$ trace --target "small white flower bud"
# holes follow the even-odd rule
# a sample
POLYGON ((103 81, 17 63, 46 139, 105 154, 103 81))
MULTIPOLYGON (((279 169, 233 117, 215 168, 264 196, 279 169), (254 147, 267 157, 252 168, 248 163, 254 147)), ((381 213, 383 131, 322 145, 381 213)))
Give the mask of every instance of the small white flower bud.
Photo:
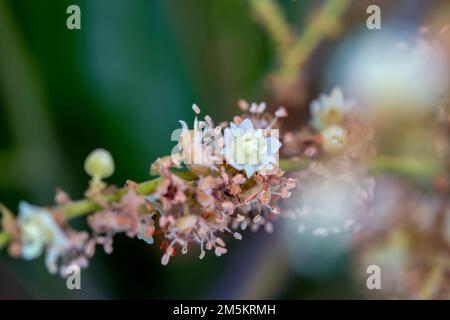
POLYGON ((111 176, 114 172, 115 167, 114 165, 114 161, 111 155, 107 150, 101 149, 96 149, 90 153, 86 159, 84 164, 84 168, 87 174, 88 174, 92 177, 100 179, 107 178, 111 176))

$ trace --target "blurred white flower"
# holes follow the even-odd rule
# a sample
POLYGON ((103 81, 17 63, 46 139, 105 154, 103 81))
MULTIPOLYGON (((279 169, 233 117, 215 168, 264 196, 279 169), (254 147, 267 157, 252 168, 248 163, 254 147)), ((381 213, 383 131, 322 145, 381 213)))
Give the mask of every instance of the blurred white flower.
POLYGON ((22 251, 22 256, 24 259, 31 260, 36 258, 41 255, 44 249, 46 249, 46 265, 50 273, 57 273, 57 260, 61 253, 69 247, 70 243, 67 237, 54 220, 51 213, 45 209, 31 205, 26 202, 21 202, 19 206, 19 215, 18 220, 21 231, 23 244, 22 251))
POLYGON ((412 259, 413 253, 408 246, 408 242, 407 235, 400 230, 396 230, 383 241, 379 240, 375 244, 365 248, 359 252, 358 256, 356 256, 357 270, 356 274, 367 276, 366 272, 367 266, 375 264, 381 268, 382 272, 382 285, 383 293, 388 297, 401 297, 405 295, 408 290, 406 286, 410 269, 408 262, 412 259))
POLYGON ((365 112, 367 116, 379 118, 383 121, 392 121, 396 118, 411 117, 420 117, 428 113, 433 112, 443 97, 448 84, 448 65, 441 49, 433 43, 420 40, 414 44, 415 39, 411 39, 405 34, 393 30, 382 35, 362 38, 361 43, 354 43, 348 44, 348 50, 352 52, 350 61, 339 61, 340 65, 345 66, 344 75, 345 79, 336 81, 342 81, 363 106, 367 107, 365 112), (395 45, 399 38, 411 43, 411 46, 401 45, 395 45))
POLYGON ((312 117, 311 124, 316 130, 321 130, 331 125, 338 124, 343 118, 345 113, 353 106, 353 102, 344 100, 343 94, 341 88, 335 87, 332 91, 330 95, 323 94, 317 99, 311 102, 310 110, 312 117))
POLYGON ((342 149, 345 145, 347 141, 347 131, 342 127, 335 125, 333 125, 328 127, 324 130, 322 132, 323 145, 323 149, 327 152, 331 153, 335 153, 342 149))
MULTIPOLYGON (((234 123, 230 123, 230 128, 225 128, 225 145, 224 152, 226 161, 236 169, 245 171, 247 177, 251 177, 255 171, 266 169, 272 169, 277 160, 276 154, 281 146, 281 142, 275 136, 265 137, 263 129, 255 129, 251 120, 246 119, 241 122, 239 126, 234 123)), ((275 129, 270 132, 277 132, 275 129)))

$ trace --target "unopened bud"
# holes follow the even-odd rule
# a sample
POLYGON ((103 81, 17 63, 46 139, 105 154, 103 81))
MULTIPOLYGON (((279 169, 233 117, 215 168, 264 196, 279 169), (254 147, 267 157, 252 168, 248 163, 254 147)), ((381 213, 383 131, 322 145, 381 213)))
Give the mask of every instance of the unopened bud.
POLYGON ((100 179, 107 178, 111 176, 114 172, 115 167, 114 165, 114 161, 111 155, 107 150, 101 149, 96 149, 90 153, 86 159, 84 164, 84 168, 87 174, 88 174, 92 177, 100 179))

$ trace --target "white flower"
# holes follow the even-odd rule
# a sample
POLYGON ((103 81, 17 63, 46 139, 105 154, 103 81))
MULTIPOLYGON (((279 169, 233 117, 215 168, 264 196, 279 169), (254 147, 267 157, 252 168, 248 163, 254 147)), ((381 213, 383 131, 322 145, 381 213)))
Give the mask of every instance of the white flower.
POLYGON ((343 118, 344 114, 353 106, 353 102, 345 101, 343 97, 343 94, 340 88, 334 88, 330 95, 326 95, 322 94, 319 98, 313 101, 310 106, 310 111, 312 116, 312 120, 311 124, 316 130, 321 130, 329 126, 334 124, 338 124, 343 118))
POLYGON ((266 137, 262 129, 255 129, 251 120, 246 119, 238 126, 234 123, 230 123, 230 128, 225 128, 225 145, 224 152, 226 161, 236 169, 245 171, 247 177, 251 177, 255 171, 258 171, 264 169, 272 169, 277 160, 276 155, 281 145, 280 141, 274 136, 266 137))
POLYGON ((323 148, 326 152, 333 153, 337 152, 342 149, 345 145, 347 141, 347 131, 341 127, 336 125, 332 125, 322 131, 323 148))
MULTIPOLYGON (((223 145, 223 140, 220 126, 215 127, 211 117, 205 116, 205 121, 199 121, 197 117, 195 117, 193 130, 190 130, 186 122, 181 120, 179 121, 182 127, 181 131, 178 130, 174 132, 175 136, 179 134, 177 147, 172 150, 171 159, 176 164, 181 164, 181 162, 188 165, 201 165, 214 169, 214 164, 220 162, 221 158, 220 155, 223 145)), ((200 110, 198 106, 194 104, 193 109, 196 114, 200 114, 200 110)))
POLYGON ((46 248, 46 265, 50 273, 57 273, 57 260, 61 253, 69 247, 70 243, 66 236, 54 220, 51 213, 43 208, 33 206, 25 202, 21 202, 19 206, 19 215, 18 220, 21 231, 23 244, 22 251, 22 256, 24 259, 31 260, 36 258, 41 255, 44 249, 46 248))

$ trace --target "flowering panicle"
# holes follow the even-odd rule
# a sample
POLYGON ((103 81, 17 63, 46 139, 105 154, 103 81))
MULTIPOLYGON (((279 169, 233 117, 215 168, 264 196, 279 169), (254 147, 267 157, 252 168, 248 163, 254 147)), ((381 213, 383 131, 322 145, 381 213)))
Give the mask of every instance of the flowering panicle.
POLYGON ((195 104, 192 108, 196 115, 192 130, 185 121, 180 121, 182 127, 179 131, 177 147, 172 155, 157 159, 150 168, 151 175, 158 177, 148 191, 143 192, 139 184, 129 181, 125 188, 119 189, 104 182, 114 171, 114 162, 110 153, 102 149, 94 150, 85 161, 85 170, 91 177, 88 189, 85 194, 93 209, 87 220, 91 233, 75 231, 68 226, 63 210, 74 203, 64 191, 58 190, 55 196, 57 207, 48 209, 32 206, 24 202, 20 204, 18 220, 4 207, 3 227, 12 237, 10 251, 26 259, 34 259, 45 251, 47 268, 53 273, 59 269, 63 276, 70 263, 86 268, 88 259, 94 255, 96 246, 100 244, 107 253, 113 252, 113 236, 119 232, 153 245, 155 238, 161 238, 162 261, 163 266, 179 252, 185 255, 194 243, 200 247, 199 258, 203 259, 207 251, 213 251, 217 257, 227 253, 225 238, 230 235, 239 240, 243 237, 236 229, 244 230, 248 228, 255 230, 264 225, 267 231, 271 232, 273 228, 271 221, 279 216, 278 200, 288 198, 296 180, 284 176, 284 171, 278 167, 278 151, 282 145, 278 138, 278 132, 272 128, 279 119, 288 115, 283 108, 278 109, 273 116, 265 112, 266 105, 240 101, 240 107, 246 112, 241 116, 236 116, 230 124, 226 123, 216 126, 208 115, 200 122, 197 117, 201 111, 195 104))
MULTIPOLYGON (((67 213, 77 204, 63 190, 58 190, 55 197, 56 207, 49 209, 32 206, 24 202, 20 204, 17 218, 4 207, 0 208, 3 214, 2 226, 11 238, 9 249, 12 256, 33 259, 45 252, 48 271, 66 276, 69 265, 85 267, 99 244, 107 254, 113 252, 113 237, 121 232, 130 237, 139 239, 150 245, 157 243, 162 252, 161 264, 166 265, 177 255, 194 251, 202 260, 209 250, 219 257, 227 253, 227 238, 242 240, 242 232, 263 229, 270 234, 274 229, 274 221, 280 217, 297 219, 299 232, 309 232, 316 236, 327 236, 364 230, 371 226, 372 206, 374 195, 375 181, 368 171, 368 160, 377 153, 372 142, 374 133, 370 126, 349 114, 355 104, 344 100, 341 89, 335 88, 329 95, 323 95, 311 104, 311 125, 296 132, 285 132, 281 140, 276 125, 288 113, 281 107, 273 115, 267 112, 265 103, 251 103, 241 100, 239 104, 243 114, 216 126, 209 115, 199 121, 200 107, 193 105, 195 116, 192 130, 184 120, 177 134, 177 144, 171 155, 159 158, 151 165, 150 173, 156 179, 139 184, 129 180, 121 190, 104 182, 114 172, 114 162, 110 153, 102 149, 94 150, 85 160, 85 170, 91 178, 83 205, 90 207, 82 213, 90 213, 87 220, 91 232, 78 232, 69 227, 67 219, 75 215, 67 213), (288 175, 278 160, 279 151, 284 156, 303 165, 288 175)), ((449 153, 447 149, 441 148, 443 157, 449 153)))
MULTIPOLYGON (((115 165, 113 157, 106 149, 96 149, 90 153, 83 164, 90 179, 82 201, 73 201, 64 190, 56 190, 55 207, 39 207, 20 201, 17 217, 0 203, 1 220, 0 249, 7 243, 10 256, 31 260, 45 254, 45 264, 49 272, 67 276, 73 265, 85 269, 99 246, 108 254, 113 252, 114 236, 121 233, 159 248, 162 252, 161 264, 166 265, 180 254, 193 253, 203 260, 209 251, 219 258, 228 252, 227 240, 241 240, 245 230, 274 232, 274 221, 281 217, 293 219, 299 233, 349 241, 336 246, 340 251, 344 245, 355 250, 355 263, 365 276, 368 265, 381 266, 387 290, 414 298, 448 298, 450 289, 450 97, 448 90, 450 51, 450 26, 446 26, 433 42, 424 38, 427 28, 421 28, 422 38, 412 47, 400 42, 395 52, 372 64, 356 64, 347 71, 355 81, 349 85, 358 96, 358 104, 346 98, 338 86, 309 103, 309 122, 295 131, 278 131, 288 111, 282 106, 272 113, 265 102, 258 103, 241 100, 237 103, 243 114, 234 116, 231 121, 217 123, 209 116, 200 116, 202 110, 195 104, 191 107, 195 115, 192 124, 180 119, 181 128, 174 131, 171 138, 177 143, 170 154, 156 159, 149 169, 152 180, 139 183, 128 180, 122 189, 104 181, 114 173, 115 165), (75 231, 68 220, 86 214, 89 231, 75 231), (399 179, 403 175, 426 187, 428 194, 399 179), (377 177, 376 184, 372 173, 401 173, 393 179, 386 175, 377 177), (375 147, 375 142, 392 139, 388 144, 375 147), (426 140, 425 147, 416 147, 416 140, 426 140), (411 153, 420 156, 425 153, 424 160, 411 158, 411 153), (428 125, 433 121, 437 126, 430 131, 428 125), (391 116, 400 121, 386 121, 391 116)), ((293 42, 280 71, 273 75, 270 84, 276 99, 291 107, 303 105, 308 94, 302 88, 310 88, 309 77, 299 71, 322 38, 331 34, 322 30, 316 34, 306 30, 299 43, 293 42), (315 39, 311 47, 300 44, 312 34, 315 39)), ((253 6, 263 1, 251 1, 253 6)), ((330 7, 326 3, 323 13, 330 7)))
MULTIPOLYGON (((227 252, 222 235, 233 234, 236 239, 242 239, 240 233, 231 230, 239 228, 245 230, 249 225, 253 231, 261 225, 267 224, 266 230, 271 230, 271 221, 278 216, 279 209, 275 206, 277 199, 290 197, 289 190, 295 187, 295 180, 284 177, 284 172, 276 167, 277 161, 274 154, 282 146, 277 138, 268 134, 277 119, 286 115, 285 109, 279 109, 274 118, 265 114, 265 104, 249 104, 241 100, 240 107, 250 113, 235 118, 225 130, 225 139, 220 136, 220 127, 215 128, 215 139, 205 139, 201 135, 195 139, 201 127, 203 132, 213 129, 212 122, 209 118, 202 124, 195 118, 193 131, 187 129, 187 125, 183 123, 183 130, 179 142, 179 151, 186 151, 175 156, 158 159, 153 165, 151 172, 160 176, 161 182, 150 200, 162 203, 161 216, 159 220, 160 233, 166 238, 162 263, 167 264, 170 258, 179 252, 186 253, 190 244, 195 243, 200 246, 200 258, 204 258, 205 250, 213 250, 218 257, 227 252), (180 167, 179 159, 191 159, 196 150, 192 146, 192 140, 201 151, 202 160, 210 154, 201 147, 206 145, 209 150, 220 150, 210 160, 185 165, 196 177, 189 182, 180 178, 172 171, 180 167), (249 158, 256 154, 253 164, 249 158), (237 149, 244 154, 234 154, 237 149)), ((194 110, 198 115, 201 111, 195 106, 194 110)))
POLYGON ((180 203, 173 201, 171 206, 167 206, 161 213, 159 222, 162 233, 169 243, 162 260, 163 264, 167 263, 172 255, 175 255, 174 246, 178 245, 185 254, 190 243, 197 243, 200 247, 200 258, 204 257, 204 249, 209 250, 214 249, 215 254, 219 256, 226 253, 225 244, 220 235, 229 233, 238 239, 242 238, 240 234, 231 230, 240 227, 245 230, 247 225, 253 225, 252 230, 256 230, 260 226, 273 220, 278 214, 278 209, 272 205, 276 199, 289 197, 289 190, 295 186, 295 180, 283 177, 283 173, 280 169, 268 175, 254 174, 251 180, 228 165, 223 165, 215 175, 202 177, 190 182, 186 182, 183 188, 185 203, 180 203))

